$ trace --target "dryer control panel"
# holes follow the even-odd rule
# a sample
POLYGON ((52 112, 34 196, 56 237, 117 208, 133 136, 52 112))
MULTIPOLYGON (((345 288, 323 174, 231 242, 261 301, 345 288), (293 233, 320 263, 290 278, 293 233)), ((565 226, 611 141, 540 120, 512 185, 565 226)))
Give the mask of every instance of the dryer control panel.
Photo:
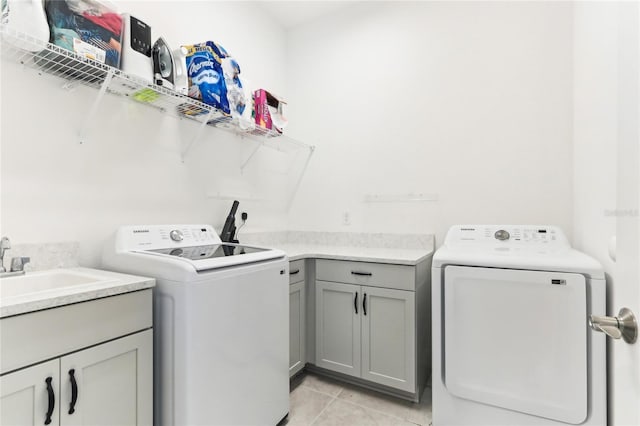
POLYGON ((547 248, 569 248, 570 246, 566 237, 560 228, 555 226, 541 225, 458 225, 450 228, 445 239, 445 245, 450 247, 463 246, 467 247, 472 246, 479 246, 483 247, 492 246, 496 247, 515 246, 532 246, 530 247, 541 246, 547 248))

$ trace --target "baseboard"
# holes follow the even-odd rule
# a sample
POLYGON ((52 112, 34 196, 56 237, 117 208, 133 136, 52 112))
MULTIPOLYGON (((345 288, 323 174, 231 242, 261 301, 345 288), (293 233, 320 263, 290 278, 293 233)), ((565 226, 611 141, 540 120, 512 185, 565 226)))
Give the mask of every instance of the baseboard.
POLYGON ((306 364, 302 371, 307 371, 328 377, 336 380, 354 385, 382 393, 391 396, 417 403, 419 402, 421 392, 415 393, 411 393, 394 389, 390 387, 370 382, 369 381, 328 370, 312 364, 306 364))

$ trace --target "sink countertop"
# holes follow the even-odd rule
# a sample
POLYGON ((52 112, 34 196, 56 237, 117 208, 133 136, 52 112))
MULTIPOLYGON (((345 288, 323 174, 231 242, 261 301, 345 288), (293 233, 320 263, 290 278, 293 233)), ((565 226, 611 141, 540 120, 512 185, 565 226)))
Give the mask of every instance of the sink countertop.
POLYGON ((407 265, 414 266, 426 259, 433 254, 433 249, 403 248, 380 248, 348 246, 321 245, 315 244, 299 244, 283 243, 281 244, 274 244, 275 248, 281 249, 286 253, 291 261, 307 258, 343 260, 407 265))
MULTIPOLYGON (((41 291, 10 297, 0 298, 0 318, 77 303, 110 296, 151 288, 155 286, 155 279, 146 277, 125 274, 103 270, 79 267, 74 268, 65 268, 60 270, 75 271, 103 277, 105 279, 97 282, 41 291)), ((0 279, 0 287, 2 284, 2 279, 0 279)), ((30 272, 34 275, 38 272, 30 272)))

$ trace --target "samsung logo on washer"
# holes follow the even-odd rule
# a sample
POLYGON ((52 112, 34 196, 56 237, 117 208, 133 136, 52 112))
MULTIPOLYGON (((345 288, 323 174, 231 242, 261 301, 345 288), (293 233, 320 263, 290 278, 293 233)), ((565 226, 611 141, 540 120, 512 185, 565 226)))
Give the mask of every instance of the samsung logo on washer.
POLYGON ((139 233, 147 233, 151 232, 147 229, 134 229, 133 232, 134 234, 139 233))

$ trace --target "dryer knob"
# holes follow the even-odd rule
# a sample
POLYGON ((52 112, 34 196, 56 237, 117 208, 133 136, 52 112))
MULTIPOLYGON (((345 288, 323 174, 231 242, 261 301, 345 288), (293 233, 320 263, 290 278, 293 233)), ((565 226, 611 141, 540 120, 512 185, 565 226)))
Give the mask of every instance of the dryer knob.
POLYGON ((502 241, 507 240, 510 238, 510 235, 508 231, 504 230, 499 230, 494 233, 495 238, 502 241))
POLYGON ((178 242, 182 241, 184 238, 183 233, 179 230, 173 230, 171 231, 170 232, 170 237, 173 241, 178 242))

